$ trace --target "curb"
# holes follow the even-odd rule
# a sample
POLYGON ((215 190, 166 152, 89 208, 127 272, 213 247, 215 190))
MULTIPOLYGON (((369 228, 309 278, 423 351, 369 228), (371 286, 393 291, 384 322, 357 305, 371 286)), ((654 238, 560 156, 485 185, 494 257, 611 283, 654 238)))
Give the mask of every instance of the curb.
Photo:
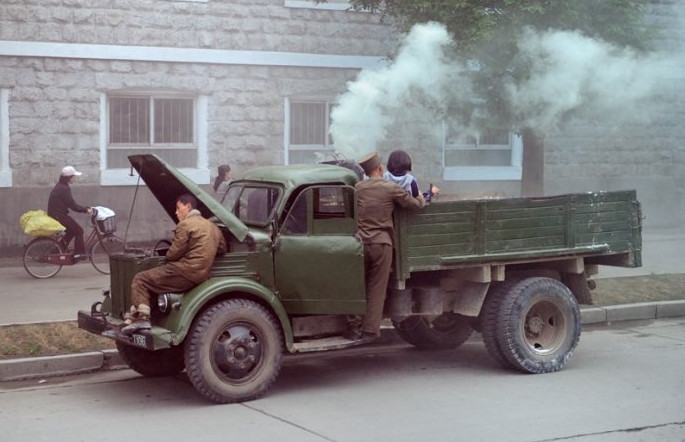
POLYGON ((98 371, 104 371, 128 368, 119 355, 116 349, 84 353, 30 358, 9 359, 0 361, 0 382, 13 381, 80 374, 98 371))
MULTIPOLYGON (((0 360, 0 382, 14 381, 80 374, 101 371, 124 369, 128 368, 119 355, 117 350, 105 350, 94 352, 42 357, 0 360)), ((614 322, 637 320, 647 320, 665 318, 681 317, 685 316, 685 300, 664 301, 630 304, 602 307, 581 307, 581 321, 582 325, 610 324, 614 322)))
POLYGON ((595 325, 604 323, 609 324, 613 322, 635 320, 645 320, 685 316, 685 300, 678 300, 674 301, 661 301, 629 304, 601 307, 581 307, 581 321, 582 325, 595 325))

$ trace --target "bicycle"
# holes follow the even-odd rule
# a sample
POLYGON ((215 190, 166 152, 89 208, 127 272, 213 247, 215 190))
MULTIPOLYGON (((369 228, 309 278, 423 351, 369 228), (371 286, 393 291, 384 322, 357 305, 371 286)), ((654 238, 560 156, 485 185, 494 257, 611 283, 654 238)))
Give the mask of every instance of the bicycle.
MULTIPOLYGON (((54 276, 66 265, 73 265, 80 261, 74 260, 74 253, 65 251, 62 241, 64 232, 48 236, 39 236, 30 241, 26 247, 23 258, 23 265, 28 274, 37 279, 46 279, 54 276)), ((114 234, 116 230, 115 215, 101 220, 97 220, 97 210, 93 209, 91 217, 92 230, 85 240, 85 250, 89 252, 88 258, 95 269, 102 274, 110 274, 110 255, 121 253, 125 252, 125 242, 119 237, 114 234)))

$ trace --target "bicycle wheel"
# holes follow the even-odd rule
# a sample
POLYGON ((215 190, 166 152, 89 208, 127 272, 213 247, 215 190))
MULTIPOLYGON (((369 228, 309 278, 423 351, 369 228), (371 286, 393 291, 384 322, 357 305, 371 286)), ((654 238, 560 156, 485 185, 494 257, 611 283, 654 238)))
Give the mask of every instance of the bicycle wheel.
POLYGON ((170 241, 165 239, 161 239, 156 243, 155 244, 152 249, 151 256, 164 256, 168 250, 171 245, 170 241))
POLYGON ((25 250, 23 258, 23 265, 28 274, 35 278, 42 279, 53 277, 61 270, 62 266, 60 262, 60 258, 63 252, 57 240, 51 237, 37 237, 30 241, 25 250))
POLYGON ((125 250, 125 244, 122 239, 114 235, 108 235, 106 236, 101 236, 100 240, 93 244, 90 253, 90 259, 94 268, 101 273, 106 274, 110 274, 110 255, 119 254, 123 253, 125 250))

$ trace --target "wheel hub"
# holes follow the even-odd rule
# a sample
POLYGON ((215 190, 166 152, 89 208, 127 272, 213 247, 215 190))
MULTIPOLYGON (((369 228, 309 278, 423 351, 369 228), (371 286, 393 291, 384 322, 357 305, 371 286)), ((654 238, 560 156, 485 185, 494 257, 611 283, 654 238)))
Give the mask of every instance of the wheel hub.
POLYGON ((526 316, 524 324, 525 337, 524 338, 529 348, 539 354, 548 354, 553 352, 562 344, 564 337, 564 330, 563 317, 558 308, 552 302, 540 302, 533 306, 526 316))
POLYGON ((541 333, 545 325, 544 321, 540 316, 535 316, 528 319, 526 328, 528 332, 532 333, 537 335, 541 333))
POLYGON ((260 361, 262 352, 262 348, 255 334, 245 327, 231 327, 222 334, 217 341, 214 351, 214 359, 218 367, 225 376, 232 379, 238 379, 247 376, 251 371, 260 361))

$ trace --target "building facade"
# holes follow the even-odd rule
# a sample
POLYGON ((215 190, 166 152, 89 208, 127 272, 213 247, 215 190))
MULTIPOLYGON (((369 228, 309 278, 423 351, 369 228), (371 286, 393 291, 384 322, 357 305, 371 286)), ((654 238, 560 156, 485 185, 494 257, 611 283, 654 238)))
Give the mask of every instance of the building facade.
MULTIPOLYGON (((328 131, 329 113, 336 99, 360 70, 382 66, 400 41, 390 25, 379 23, 377 15, 348 11, 346 1, 329 1, 321 6, 309 1, 272 0, 4 0, 0 5, 0 196, 5 208, 0 215, 0 255, 15 254, 26 241, 17 221, 26 210, 46 207, 48 195, 62 167, 68 163, 84 173, 72 190, 79 204, 108 206, 118 213, 119 233, 136 242, 151 242, 167 235, 174 225, 143 187, 136 192, 137 177, 132 175, 125 156, 133 153, 154 151, 180 168, 197 182, 209 186, 219 164, 230 163, 236 176, 252 166, 312 162, 334 151, 328 131)), ((647 210, 647 221, 662 226, 685 220, 683 185, 685 166, 682 98, 685 94, 683 78, 673 77, 673 95, 665 97, 647 125, 607 133, 598 125, 584 120, 545 140, 544 193, 637 188, 647 210), (658 196, 666 190, 673 199, 670 205, 658 196)), ((481 195, 512 196, 519 194, 522 167, 521 140, 507 132, 487 134, 466 140, 453 137, 438 122, 428 134, 405 135, 374 147, 386 153, 396 144, 418 146, 414 158, 415 172, 427 186, 430 181, 456 197, 481 195)), ((679 1, 656 4, 653 14, 659 20, 670 20, 679 1)))

